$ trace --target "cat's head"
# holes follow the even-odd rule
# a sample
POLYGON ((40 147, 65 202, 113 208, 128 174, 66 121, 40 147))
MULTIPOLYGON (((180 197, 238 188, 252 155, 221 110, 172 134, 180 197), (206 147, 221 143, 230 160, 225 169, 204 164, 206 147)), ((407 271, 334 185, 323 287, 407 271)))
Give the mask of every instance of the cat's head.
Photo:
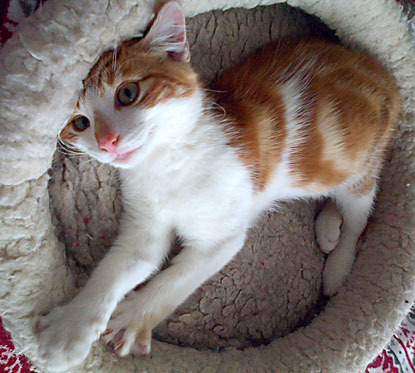
POLYGON ((197 78, 189 63, 190 55, 185 29, 184 17, 177 2, 169 2, 162 7, 145 37, 139 40, 127 41, 114 50, 105 52, 94 66, 83 83, 84 87, 77 104, 74 114, 60 133, 60 137, 63 142, 71 145, 101 161, 122 168, 129 168, 135 165, 156 146, 160 146, 163 141, 168 141, 169 136, 181 136, 180 129, 185 130, 186 122, 192 121, 200 108, 201 102, 197 78))

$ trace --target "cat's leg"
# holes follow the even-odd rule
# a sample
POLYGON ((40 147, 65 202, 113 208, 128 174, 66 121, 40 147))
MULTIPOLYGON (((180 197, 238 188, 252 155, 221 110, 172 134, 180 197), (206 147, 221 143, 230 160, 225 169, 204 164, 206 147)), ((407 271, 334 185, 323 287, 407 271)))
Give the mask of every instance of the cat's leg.
POLYGON ((86 358, 92 344, 106 328, 108 321, 118 302, 134 287, 148 278, 152 273, 158 269, 169 247, 171 236, 169 228, 155 223, 147 218, 139 227, 134 221, 123 222, 122 231, 114 245, 95 270, 86 285, 74 299, 64 306, 56 307, 48 314, 39 318, 35 324, 35 331, 38 335, 39 349, 39 354, 45 361, 46 366, 51 370, 62 371, 80 363, 86 358))
POLYGON ((343 217, 343 221, 342 230, 339 242, 335 248, 329 255, 326 261, 323 276, 323 288, 324 294, 330 296, 335 294, 344 282, 346 277, 350 272, 355 259, 357 242, 367 223, 367 220, 372 208, 375 191, 375 179, 371 178, 350 187, 344 187, 339 189, 334 193, 334 197, 343 217))
POLYGON ((342 216, 340 212, 332 200, 329 200, 323 208, 319 214, 315 222, 315 228, 316 238, 320 248, 324 253, 328 254, 335 248, 338 243, 340 239, 341 233, 341 229, 343 222, 342 216))
POLYGON ((242 247, 244 239, 244 233, 239 236, 229 239, 218 247, 208 251, 196 249, 192 247, 185 247, 179 255, 174 258, 170 266, 155 276, 151 281, 138 291, 132 292, 120 303, 109 322, 107 331, 102 336, 103 340, 110 345, 119 356, 124 356, 129 354, 138 355, 144 355, 149 353, 151 349, 151 343, 152 329, 160 322, 170 314, 196 289, 210 277, 219 271, 242 247))

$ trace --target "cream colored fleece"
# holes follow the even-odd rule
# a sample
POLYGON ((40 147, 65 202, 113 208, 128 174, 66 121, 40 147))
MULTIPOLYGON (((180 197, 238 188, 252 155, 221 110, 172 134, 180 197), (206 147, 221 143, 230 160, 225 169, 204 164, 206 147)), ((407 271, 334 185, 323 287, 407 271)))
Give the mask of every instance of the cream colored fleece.
MULTIPOLYGON (((231 348, 221 352, 205 351, 154 341, 152 357, 140 360, 128 358, 120 360, 97 342, 84 366, 72 372, 263 372, 360 372, 387 342, 414 300, 415 276, 415 222, 414 155, 415 51, 407 30, 407 24, 395 1, 374 0, 326 1, 297 0, 289 3, 319 17, 336 31, 344 43, 366 49, 382 60, 395 73, 405 99, 405 110, 382 181, 375 212, 351 275, 341 291, 309 325, 281 338, 274 339, 268 346, 252 347, 241 351, 231 348)), ((5 323, 20 349, 36 362, 36 346, 31 330, 32 315, 73 297, 75 290, 74 279, 65 262, 63 245, 58 243, 49 210, 48 173, 56 145, 56 135, 70 114, 82 80, 100 53, 120 40, 135 36, 145 28, 153 12, 153 1, 83 2, 74 0, 63 2, 51 0, 19 27, 14 36, 2 49, 0 59, 0 185, 0 309, 5 323)), ((297 202, 265 217, 251 235, 244 250, 233 263, 195 294, 183 308, 158 329, 159 338, 173 342, 212 347, 229 345, 238 346, 241 340, 248 346, 284 334, 305 318, 306 310, 317 301, 322 259, 313 242, 313 204, 297 202), (244 277, 248 273, 263 274, 262 280, 244 277), (294 289, 293 298, 287 297, 287 289, 294 289), (234 291, 239 291, 245 298, 239 300, 234 291), (295 324, 285 325, 282 320, 287 318, 295 324), (269 328, 269 320, 280 329, 269 328), (200 337, 193 332, 201 326, 200 337), (279 312, 268 312, 275 307, 279 312)), ((193 61, 208 80, 220 69, 229 65, 250 49, 275 36, 275 9, 254 9, 227 14, 215 12, 195 18, 192 23, 193 61), (236 27, 222 27, 227 21, 236 27)), ((101 232, 94 225, 92 206, 100 206, 109 213, 109 236, 117 234, 112 202, 116 193, 115 186, 88 190, 96 182, 102 180, 114 182, 112 173, 100 167, 85 165, 64 174, 58 166, 54 169, 51 190, 56 221, 61 237, 66 237, 68 250, 75 239, 84 239, 91 228, 92 238, 101 232), (78 210, 65 221, 58 214, 71 211, 75 191, 80 191, 78 210), (90 200, 97 193, 99 201, 90 200)), ((239 6, 246 7, 270 4, 276 1, 238 0, 232 1, 216 0, 208 1, 186 0, 181 3, 188 17, 207 11, 239 6)), ((302 16, 292 13, 280 22, 295 23, 297 28, 305 28, 302 16)), ((88 268, 97 258, 83 258, 88 268)), ((65 159, 62 164, 69 168, 72 162, 65 159)), ((79 260, 73 250, 70 258, 79 260)))

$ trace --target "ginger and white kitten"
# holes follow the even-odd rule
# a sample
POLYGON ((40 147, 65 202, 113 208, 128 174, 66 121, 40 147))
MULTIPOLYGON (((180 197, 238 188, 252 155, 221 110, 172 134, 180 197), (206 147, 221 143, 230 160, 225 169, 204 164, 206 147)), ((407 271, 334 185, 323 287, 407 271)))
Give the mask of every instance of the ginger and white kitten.
POLYGON ((230 261, 243 245, 247 230, 259 214, 280 199, 329 196, 337 207, 330 202, 316 220, 316 235, 322 250, 329 253, 323 275, 324 293, 331 296, 339 289, 354 263, 356 242, 365 226, 370 212, 385 151, 399 116, 401 100, 393 79, 375 60, 328 41, 287 39, 260 49, 216 82, 217 93, 206 94, 190 64, 183 16, 178 3, 170 2, 163 6, 144 39, 125 42, 115 50, 104 53, 87 77, 73 117, 61 132, 62 140, 99 160, 120 168, 124 209, 119 236, 110 251, 95 270, 87 284, 73 300, 40 318, 36 324, 41 354, 51 370, 64 370, 85 360, 93 342, 101 336, 119 356, 150 353, 152 328, 166 317, 198 287, 230 261), (166 256, 175 233, 181 237, 184 247, 169 266, 138 291, 129 292, 158 270, 166 256))

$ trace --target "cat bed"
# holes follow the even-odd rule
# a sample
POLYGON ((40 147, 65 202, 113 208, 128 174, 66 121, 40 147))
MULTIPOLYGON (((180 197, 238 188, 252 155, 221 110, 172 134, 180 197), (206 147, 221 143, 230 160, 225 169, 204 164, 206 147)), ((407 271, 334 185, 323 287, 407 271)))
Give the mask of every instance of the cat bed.
MULTIPOLYGON (((152 354, 144 359, 118 358, 100 343, 96 343, 83 366, 74 368, 72 372, 140 372, 193 371, 360 372, 389 340, 415 299, 415 221, 414 156, 415 49, 399 7, 394 1, 324 1, 296 0, 288 3, 318 17, 336 32, 343 43, 369 51, 385 63, 397 78, 405 103, 404 113, 383 174, 374 215, 361 241, 359 254, 350 276, 338 295, 329 300, 320 313, 312 319, 313 305, 319 302, 320 277, 324 259, 317 249, 313 237, 313 218, 316 204, 297 202, 280 206, 278 211, 267 214, 252 231, 244 249, 233 262, 200 289, 168 320, 157 329, 152 354), (260 282, 252 281, 252 274, 263 276, 260 282)), ((33 316, 71 298, 105 250, 88 250, 93 247, 105 248, 116 233, 117 214, 121 212, 115 173, 101 165, 55 155, 55 167, 50 169, 56 146, 57 134, 71 114, 82 80, 101 53, 121 40, 133 37, 145 29, 154 11, 153 1, 89 2, 51 0, 19 27, 1 51, 0 132, 1 140, 0 159, 1 258, 0 263, 1 292, 0 306, 4 322, 19 348, 35 363, 40 365, 31 326, 33 316)), ((251 50, 276 36, 275 1, 237 0, 203 2, 184 0, 182 4, 189 23, 193 63, 207 81, 251 50), (215 10, 236 7, 252 8, 258 5, 268 5, 260 8, 223 13, 215 10)), ((317 24, 301 15, 291 13, 279 19, 279 32, 294 32, 311 26, 317 32, 323 32, 317 24)))

